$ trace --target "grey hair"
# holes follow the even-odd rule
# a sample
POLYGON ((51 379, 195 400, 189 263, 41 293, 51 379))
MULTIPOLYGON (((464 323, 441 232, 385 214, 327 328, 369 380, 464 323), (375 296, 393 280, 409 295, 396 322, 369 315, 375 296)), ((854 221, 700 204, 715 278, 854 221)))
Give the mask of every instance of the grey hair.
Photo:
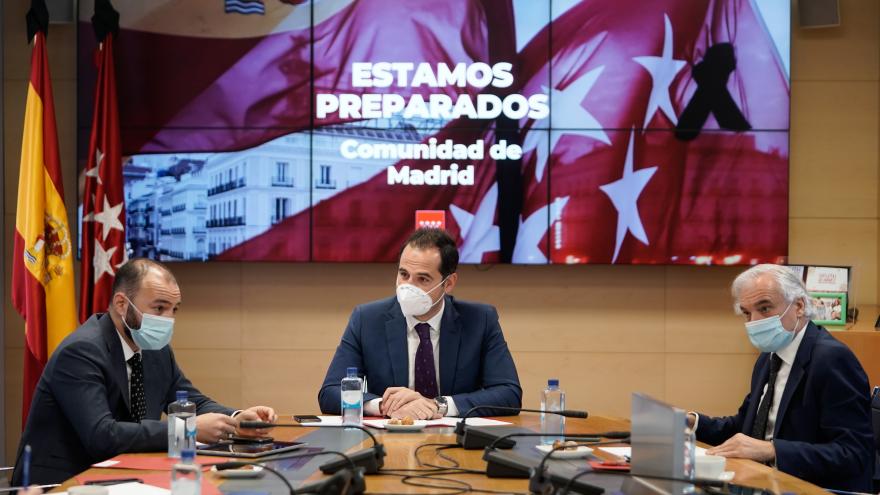
POLYGON ((738 275, 732 284, 731 290, 734 301, 734 310, 736 314, 743 314, 740 305, 739 294, 746 285, 765 275, 772 276, 776 282, 783 297, 786 302, 791 303, 801 299, 804 304, 804 318, 811 319, 815 314, 815 310, 812 304, 811 299, 802 280, 788 267, 774 264, 760 264, 752 267, 738 275))

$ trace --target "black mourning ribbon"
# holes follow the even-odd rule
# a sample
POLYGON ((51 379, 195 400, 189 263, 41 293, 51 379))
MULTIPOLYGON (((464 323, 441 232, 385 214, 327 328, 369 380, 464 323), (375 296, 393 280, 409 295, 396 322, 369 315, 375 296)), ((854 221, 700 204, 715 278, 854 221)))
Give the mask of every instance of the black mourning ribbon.
POLYGON ((753 128, 744 116, 727 89, 727 83, 731 73, 737 68, 733 45, 729 43, 720 43, 710 47, 701 61, 693 67, 692 74, 697 84, 696 92, 680 116, 675 135, 679 140, 688 141, 695 139, 702 129, 710 113, 714 114, 716 120, 721 128, 741 132, 753 128))

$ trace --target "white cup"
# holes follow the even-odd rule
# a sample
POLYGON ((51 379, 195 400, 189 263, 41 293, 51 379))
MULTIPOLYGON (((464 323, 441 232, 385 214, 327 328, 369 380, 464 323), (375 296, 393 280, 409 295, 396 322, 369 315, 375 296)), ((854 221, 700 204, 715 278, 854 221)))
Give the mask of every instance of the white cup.
POLYGON ((726 462, 726 458, 721 456, 709 455, 699 455, 695 457, 695 474, 697 478, 708 479, 716 479, 720 477, 725 470, 726 462))

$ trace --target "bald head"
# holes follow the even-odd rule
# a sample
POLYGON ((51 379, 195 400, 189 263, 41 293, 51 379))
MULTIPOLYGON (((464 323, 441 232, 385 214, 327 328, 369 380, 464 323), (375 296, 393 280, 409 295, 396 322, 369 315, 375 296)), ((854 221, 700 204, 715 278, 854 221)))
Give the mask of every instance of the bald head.
POLYGON ((112 289, 112 295, 121 292, 130 299, 134 298, 137 293, 144 284, 145 279, 149 278, 157 281, 161 281, 176 287, 177 283, 175 278, 171 271, 163 264, 157 261, 145 258, 134 258, 125 263, 117 272, 115 278, 112 289))

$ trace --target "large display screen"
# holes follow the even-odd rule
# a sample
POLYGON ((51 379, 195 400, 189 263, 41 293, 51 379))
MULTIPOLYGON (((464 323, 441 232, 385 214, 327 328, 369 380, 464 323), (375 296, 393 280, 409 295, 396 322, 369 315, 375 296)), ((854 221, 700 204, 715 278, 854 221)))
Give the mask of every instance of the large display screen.
MULTIPOLYGON (((443 226, 457 239, 463 263, 744 264, 785 261, 788 242, 788 210, 790 14, 787 0, 198 0, 114 0, 122 28, 115 43, 126 200, 126 235, 131 255, 166 260, 332 261, 395 262, 400 245, 416 226, 443 226)), ((81 1, 79 39, 79 151, 86 155, 94 89, 92 1, 81 1)))

